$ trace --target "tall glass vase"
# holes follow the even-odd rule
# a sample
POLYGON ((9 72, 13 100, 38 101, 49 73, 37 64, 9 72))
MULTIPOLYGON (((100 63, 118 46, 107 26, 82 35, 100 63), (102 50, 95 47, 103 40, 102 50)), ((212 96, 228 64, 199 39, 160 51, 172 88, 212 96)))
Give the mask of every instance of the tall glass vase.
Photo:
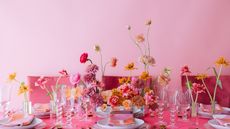
POLYGON ((211 100, 211 113, 214 114, 215 114, 216 102, 214 99, 212 102, 211 100))
POLYGON ((24 95, 23 108, 23 112, 25 116, 27 116, 31 114, 32 114, 32 103, 28 98, 28 92, 25 92, 24 95))

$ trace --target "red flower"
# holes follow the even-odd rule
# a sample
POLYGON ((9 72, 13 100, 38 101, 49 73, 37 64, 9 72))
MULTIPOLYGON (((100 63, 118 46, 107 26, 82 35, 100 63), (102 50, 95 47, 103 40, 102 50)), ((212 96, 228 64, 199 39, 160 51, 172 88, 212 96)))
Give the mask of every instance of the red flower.
POLYGON ((182 66, 181 73, 182 75, 191 73, 191 71, 190 71, 188 66, 186 64, 183 68, 182 66))
POLYGON ((197 83, 193 83, 192 86, 192 91, 195 93, 199 93, 197 94, 201 93, 205 93, 205 89, 204 85, 199 84, 197 83))
POLYGON ((64 69, 58 72, 63 76, 68 76, 69 75, 67 71, 64 69))
POLYGON ((114 95, 110 97, 109 102, 111 105, 112 106, 117 106, 119 103, 119 97, 115 95, 114 95))
POLYGON ((88 53, 83 53, 80 57, 80 61, 81 63, 85 63, 88 59, 88 53))

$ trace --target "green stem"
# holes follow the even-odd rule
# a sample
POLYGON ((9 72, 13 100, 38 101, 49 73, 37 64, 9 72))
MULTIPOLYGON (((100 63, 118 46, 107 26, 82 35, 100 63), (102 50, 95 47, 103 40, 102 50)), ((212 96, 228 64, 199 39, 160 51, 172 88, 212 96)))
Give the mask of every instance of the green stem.
POLYGON ((219 80, 222 69, 222 65, 221 64, 219 71, 219 72, 216 79, 216 84, 214 89, 214 93, 212 101, 214 102, 216 97, 216 92, 219 80))
POLYGON ((101 51, 99 51, 100 57, 101 69, 102 76, 104 76, 104 72, 106 72, 104 70, 102 58, 103 58, 102 55, 101 51))
POLYGON ((56 82, 55 88, 55 92, 57 92, 58 88, 59 81, 61 80, 62 76, 59 76, 56 82))
POLYGON ((207 86, 204 81, 204 79, 202 79, 202 82, 205 87, 206 90, 209 96, 210 100, 211 101, 212 101, 212 97, 209 90, 208 90, 207 86))
POLYGON ((150 55, 150 47, 149 38, 150 26, 148 26, 147 34, 146 38, 147 38, 148 52, 149 57, 150 55))
POLYGON ((104 76, 106 68, 106 66, 111 62, 106 62, 108 63, 105 63, 102 76, 104 76))
POLYGON ((27 92, 24 92, 24 101, 27 102, 28 102, 28 99, 27 92))
POLYGON ((140 52, 143 57, 143 52, 141 48, 135 40, 133 39, 131 35, 131 31, 129 31, 129 35, 134 44, 137 46, 140 51, 140 52))
POLYGON ((188 86, 189 93, 191 97, 192 101, 193 103, 194 101, 192 93, 191 88, 187 74, 186 76, 185 74, 188 86))

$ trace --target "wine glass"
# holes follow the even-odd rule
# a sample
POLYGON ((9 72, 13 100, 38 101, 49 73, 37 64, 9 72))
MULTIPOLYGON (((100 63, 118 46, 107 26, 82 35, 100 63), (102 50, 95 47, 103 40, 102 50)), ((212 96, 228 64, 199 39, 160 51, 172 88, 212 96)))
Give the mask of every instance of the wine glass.
POLYGON ((177 99, 179 107, 179 110, 182 115, 182 119, 183 121, 187 121, 188 119, 188 111, 190 108, 190 101, 191 103, 190 97, 188 91, 184 92, 182 91, 183 90, 179 91, 177 95, 177 99))

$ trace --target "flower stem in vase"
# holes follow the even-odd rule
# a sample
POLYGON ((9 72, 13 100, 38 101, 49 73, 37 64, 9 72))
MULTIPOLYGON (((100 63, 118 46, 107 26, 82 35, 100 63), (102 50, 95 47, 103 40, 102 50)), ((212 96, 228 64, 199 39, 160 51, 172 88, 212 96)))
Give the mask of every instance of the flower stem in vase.
POLYGON ((211 113, 214 114, 215 114, 215 110, 216 102, 214 99, 212 102, 211 100, 211 113))
POLYGON ((192 101, 191 110, 191 116, 193 121, 193 125, 198 125, 199 123, 198 124, 197 111, 197 103, 193 102, 192 101))

